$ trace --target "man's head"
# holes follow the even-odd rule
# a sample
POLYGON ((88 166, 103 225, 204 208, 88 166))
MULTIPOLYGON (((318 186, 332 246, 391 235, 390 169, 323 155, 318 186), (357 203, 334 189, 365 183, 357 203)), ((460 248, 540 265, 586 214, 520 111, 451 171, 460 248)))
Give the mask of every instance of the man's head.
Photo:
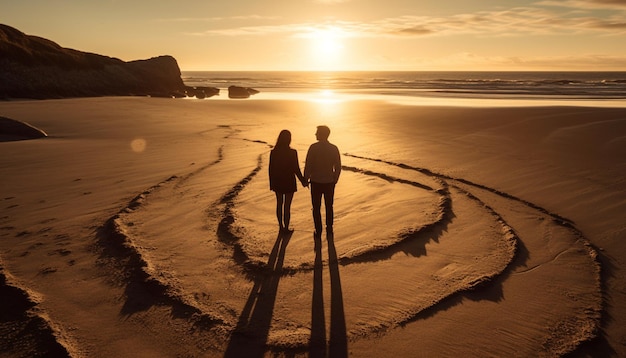
POLYGON ((322 125, 317 127, 316 136, 317 140, 323 141, 327 140, 330 134, 330 130, 328 126, 322 125))

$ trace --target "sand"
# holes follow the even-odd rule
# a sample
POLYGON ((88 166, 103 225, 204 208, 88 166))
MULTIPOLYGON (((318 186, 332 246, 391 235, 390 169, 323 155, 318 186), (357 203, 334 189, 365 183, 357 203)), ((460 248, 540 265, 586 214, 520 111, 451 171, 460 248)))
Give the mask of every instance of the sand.
POLYGON ((194 100, 120 97, 0 102, 0 116, 24 122, 47 133, 48 138, 0 141, 0 356, 29 356, 46 353, 76 357, 195 357, 330 356, 377 357, 386 356, 491 357, 514 356, 626 356, 626 281, 624 277, 626 205, 626 109, 574 107, 485 108, 399 105, 378 101, 315 102, 292 100, 194 100), (299 187, 292 208, 292 234, 279 236, 267 174, 268 153, 281 129, 289 129, 302 161, 320 123, 331 127, 330 141, 340 147, 344 169, 336 190, 334 235, 314 238, 308 189, 299 187))

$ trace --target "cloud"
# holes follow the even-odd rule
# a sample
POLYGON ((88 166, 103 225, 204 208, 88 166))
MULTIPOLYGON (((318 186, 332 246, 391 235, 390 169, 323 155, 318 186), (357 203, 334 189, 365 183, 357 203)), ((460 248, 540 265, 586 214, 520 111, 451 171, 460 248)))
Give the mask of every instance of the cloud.
POLYGON ((626 1, 624 0, 590 0, 591 3, 605 4, 609 5, 626 6, 626 1))
POLYGON ((598 70, 614 70, 623 69, 626 64, 626 56, 612 56, 593 54, 558 56, 530 56, 526 57, 512 56, 483 56, 468 52, 462 52, 439 58, 419 59, 415 59, 408 65, 414 68, 416 64, 421 68, 426 68, 435 70, 442 69, 456 68, 461 66, 478 70, 517 70, 521 68, 528 70, 562 70, 565 64, 569 70, 587 70, 591 68, 598 70))
POLYGON ((626 0, 546 0, 535 3, 538 5, 558 7, 562 7, 578 9, 609 9, 626 10, 626 0))
POLYGON ((603 30, 614 31, 626 32, 626 22, 624 21, 599 21, 588 24, 591 29, 592 28, 603 30))
POLYGON ((400 29, 395 31, 396 34, 412 36, 418 36, 431 34, 435 31, 429 29, 422 26, 411 26, 413 27, 408 27, 400 29))
POLYGON ((164 22, 214 22, 234 20, 239 20, 243 21, 252 20, 276 20, 281 17, 273 16, 251 15, 239 15, 241 16, 221 17, 192 17, 170 18, 164 18, 158 19, 155 21, 164 22))
POLYGON ((346 3, 352 0, 314 0, 314 2, 324 4, 333 4, 346 3))
POLYGON ((264 26, 250 26, 230 28, 209 30, 198 32, 188 32, 187 35, 202 36, 261 36, 280 33, 290 33, 296 31, 302 31, 303 25, 292 25, 288 26, 282 25, 266 25, 264 26))
POLYGON ((243 15, 241 16, 234 16, 227 18, 220 18, 223 19, 246 20, 273 20, 281 18, 277 16, 273 16, 253 15, 243 15))
POLYGON ((517 58, 516 64, 520 65, 525 68, 535 69, 539 70, 544 69, 553 69, 557 70, 563 68, 564 64, 568 69, 575 70, 587 70, 591 68, 598 70, 610 70, 623 69, 626 64, 626 56, 614 56, 594 54, 585 54, 583 55, 557 56, 549 57, 530 57, 521 59, 517 58))
POLYGON ((397 36, 401 37, 412 36, 478 34, 485 36, 500 36, 566 34, 586 32, 606 33, 613 35, 626 32, 626 16, 617 14, 606 18, 594 16, 587 14, 555 12, 547 9, 537 8, 521 7, 498 11, 487 11, 465 14, 460 14, 444 17, 407 16, 380 20, 369 24, 362 24, 361 30, 364 35, 375 36, 397 36))
MULTIPOLYGON (((499 11, 484 11, 440 17, 428 16, 403 16, 367 22, 339 21, 328 21, 324 23, 306 23, 248 26, 207 30, 193 35, 220 35, 225 36, 283 34, 287 36, 300 37, 317 29, 332 27, 341 29, 342 37, 406 37, 441 36, 469 34, 488 36, 517 36, 586 33, 617 35, 626 33, 626 13, 614 12, 609 16, 603 17, 592 12, 577 11, 571 12, 556 11, 539 7, 518 7, 499 11)), ((584 3, 625 3, 626 0, 588 0, 584 3)), ((564 0, 565 3, 581 2, 581 0, 564 0)))

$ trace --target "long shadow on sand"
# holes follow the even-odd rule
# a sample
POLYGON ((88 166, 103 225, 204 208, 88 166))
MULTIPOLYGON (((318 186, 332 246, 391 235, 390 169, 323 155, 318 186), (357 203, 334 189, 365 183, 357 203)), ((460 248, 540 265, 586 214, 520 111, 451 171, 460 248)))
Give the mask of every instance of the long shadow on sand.
POLYGON ((324 357, 341 358, 348 356, 347 347, 347 335, 343 299, 337 254, 334 244, 334 235, 330 232, 327 237, 328 245, 330 284, 331 291, 330 322, 330 338, 327 346, 326 341, 326 330, 324 308, 323 285, 323 280, 322 275, 323 271, 322 248, 321 235, 314 235, 315 249, 314 282, 313 288, 311 330, 309 357, 318 358, 324 357))
POLYGON ((267 264, 268 271, 260 273, 255 279, 255 283, 239 318, 237 325, 232 334, 227 348, 224 357, 263 357, 266 351, 266 344, 269 334, 280 279, 284 262, 286 248, 293 233, 278 234, 267 264))

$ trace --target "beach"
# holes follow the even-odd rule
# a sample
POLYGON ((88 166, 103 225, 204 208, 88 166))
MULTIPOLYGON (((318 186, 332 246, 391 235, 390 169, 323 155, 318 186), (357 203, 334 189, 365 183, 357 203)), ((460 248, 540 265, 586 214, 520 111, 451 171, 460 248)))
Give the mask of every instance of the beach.
POLYGON ((626 109, 543 105, 518 107, 420 106, 395 104, 379 100, 205 100, 132 97, 0 102, 0 115, 27 123, 48 133, 47 138, 0 142, 0 268, 4 277, 1 334, 2 356, 30 356, 37 352, 58 352, 73 357, 252 357, 277 356, 384 357, 620 356, 626 355, 626 242, 626 109), (343 170, 335 191, 335 234, 314 238, 308 188, 298 187, 292 207, 292 235, 279 235, 268 178, 269 153, 281 129, 290 129, 302 168, 308 147, 315 141, 316 125, 330 126, 330 141, 341 149, 343 170))

